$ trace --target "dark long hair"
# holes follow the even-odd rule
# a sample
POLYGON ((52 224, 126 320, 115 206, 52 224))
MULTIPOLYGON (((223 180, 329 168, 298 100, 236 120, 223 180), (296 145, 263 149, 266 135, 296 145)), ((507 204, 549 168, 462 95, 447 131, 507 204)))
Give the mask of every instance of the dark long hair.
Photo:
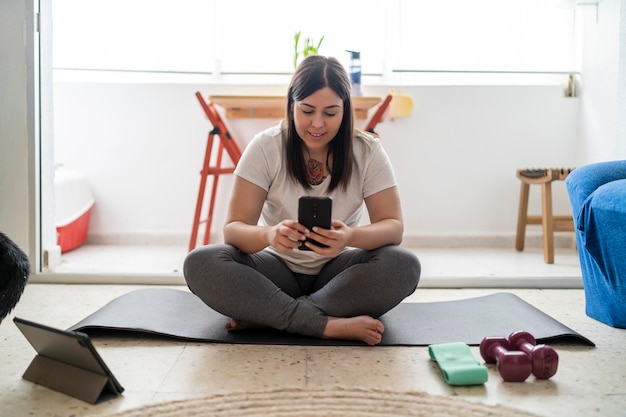
POLYGON ((310 190, 311 186, 307 180, 303 150, 303 142, 296 131, 293 112, 295 102, 302 100, 325 87, 332 89, 343 101, 344 112, 342 121, 336 136, 330 141, 328 156, 332 154, 333 160, 329 192, 341 185, 344 190, 347 186, 353 169, 353 123, 354 118, 351 100, 351 86, 349 77, 344 67, 336 58, 316 55, 306 57, 297 68, 288 89, 285 133, 287 137, 286 152, 287 169, 291 177, 306 188, 310 190))

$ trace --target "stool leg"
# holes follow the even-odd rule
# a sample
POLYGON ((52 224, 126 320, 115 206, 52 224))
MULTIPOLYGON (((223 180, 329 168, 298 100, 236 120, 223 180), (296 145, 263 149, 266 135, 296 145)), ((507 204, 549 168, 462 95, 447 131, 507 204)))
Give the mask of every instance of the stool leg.
POLYGON ((524 247, 525 239, 525 234, 527 222, 529 194, 529 183, 521 182, 519 207, 516 240, 515 247, 517 251, 523 251, 524 247))
POLYGON ((543 236, 544 259, 546 263, 550 264, 554 263, 554 224, 552 206, 552 201, 551 182, 542 183, 542 214, 543 236))

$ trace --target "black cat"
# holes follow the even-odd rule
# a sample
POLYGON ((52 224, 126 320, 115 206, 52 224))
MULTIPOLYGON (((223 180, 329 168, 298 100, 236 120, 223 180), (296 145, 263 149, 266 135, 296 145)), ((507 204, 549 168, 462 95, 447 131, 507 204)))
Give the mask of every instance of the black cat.
POLYGON ((0 322, 11 312, 19 300, 25 288, 28 279, 30 275, 30 264, 27 255, 10 239, 4 234, 0 232, 0 322))

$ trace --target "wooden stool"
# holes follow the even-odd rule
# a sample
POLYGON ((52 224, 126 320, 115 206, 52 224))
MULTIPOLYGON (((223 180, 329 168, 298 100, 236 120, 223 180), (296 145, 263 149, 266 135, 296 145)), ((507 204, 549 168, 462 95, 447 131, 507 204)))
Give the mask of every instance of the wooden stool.
POLYGON ((521 181, 521 186, 516 241, 515 247, 519 252, 524 249, 526 226, 530 224, 535 225, 542 225, 543 229, 543 249, 545 262, 550 264, 554 263, 554 240, 553 236, 554 232, 563 231, 574 231, 573 219, 571 215, 553 215, 552 206, 552 193, 551 182, 558 180, 564 180, 574 168, 549 168, 547 169, 521 169, 517 170, 517 176, 521 181), (542 194, 542 216, 528 214, 529 188, 533 184, 541 185, 542 194))

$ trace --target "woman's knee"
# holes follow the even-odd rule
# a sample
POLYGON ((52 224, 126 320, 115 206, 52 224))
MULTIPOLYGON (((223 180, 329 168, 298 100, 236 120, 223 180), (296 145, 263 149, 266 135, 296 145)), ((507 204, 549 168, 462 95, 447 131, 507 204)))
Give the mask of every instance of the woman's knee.
POLYGON ((189 288, 193 291, 193 284, 198 277, 200 276, 206 262, 206 258, 205 254, 206 250, 206 247, 199 247, 188 253, 184 260, 183 267, 183 276, 189 288))
POLYGON ((209 245, 201 247, 195 249, 186 256, 183 265, 183 275, 190 289, 192 289, 193 284, 200 280, 204 280, 211 275, 209 272, 215 271, 220 258, 223 258, 225 252, 228 252, 231 248, 227 245, 209 245))
POLYGON ((393 245, 389 245, 376 249, 373 253, 374 257, 370 260, 378 264, 379 272, 392 279, 396 288, 405 288, 411 294, 417 288, 422 270, 420 262, 417 256, 414 252, 402 247, 393 245))
POLYGON ((395 280, 402 280, 410 290, 411 294, 415 290, 419 282, 421 274, 421 264, 418 257, 414 252, 399 246, 388 246, 383 249, 382 257, 385 259, 385 268, 392 273, 395 280))

